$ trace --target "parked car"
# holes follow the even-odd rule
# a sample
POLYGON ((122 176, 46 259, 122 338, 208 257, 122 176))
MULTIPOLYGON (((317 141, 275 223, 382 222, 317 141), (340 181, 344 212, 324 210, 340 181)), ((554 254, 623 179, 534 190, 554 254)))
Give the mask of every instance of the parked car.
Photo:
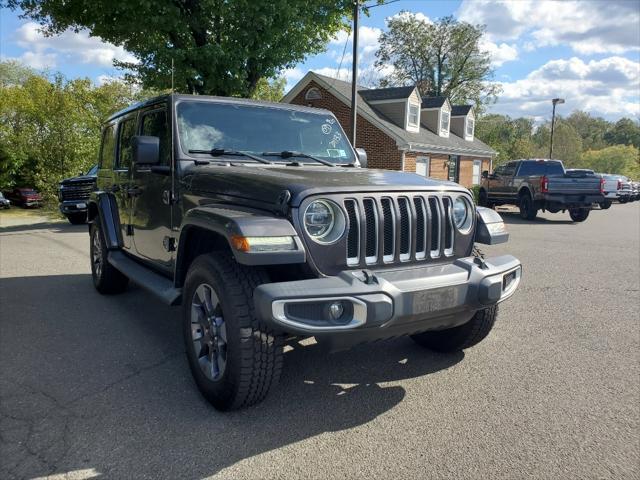
POLYGON ((294 105, 202 96, 164 95, 116 113, 105 123, 96 190, 89 200, 91 269, 94 287, 103 294, 122 292, 131 279, 170 305, 181 304, 186 355, 196 383, 205 398, 219 409, 234 409, 260 402, 277 382, 282 367, 284 338, 313 336, 333 349, 407 334, 420 345, 439 351, 459 351, 479 343, 490 331, 497 316, 497 304, 512 296, 521 279, 521 263, 511 255, 484 258, 473 243, 502 243, 509 239, 500 216, 495 211, 474 206, 470 191, 452 182, 439 181, 410 173, 366 169, 366 153, 354 150, 332 112, 294 105))
POLYGON ((3 193, 0 192, 0 208, 7 209, 9 209, 11 204, 11 202, 7 199, 4 197, 3 193))
POLYGON ((4 196, 13 204, 24 208, 33 207, 38 207, 42 206, 42 197, 37 191, 32 188, 21 187, 23 188, 15 188, 9 192, 4 192, 4 196))
POLYGON ((633 199, 632 183, 626 176, 620 175, 615 175, 618 182, 617 192, 618 194, 618 201, 623 204, 628 202, 633 199))
POLYGON ((619 200, 618 188, 619 184, 618 177, 615 175, 608 174, 598 173, 598 175, 604 180, 603 187, 604 202, 600 204, 601 208, 606 209, 610 208, 613 202, 619 200))
POLYGON ((631 200, 636 201, 640 200, 640 182, 636 181, 632 181, 634 182, 631 182, 631 191, 632 189, 631 196, 631 200))
POLYGON ((523 219, 534 220, 539 210, 555 213, 568 210, 571 218, 575 222, 585 221, 594 203, 599 204, 604 202, 603 181, 594 175, 581 172, 566 172, 561 161, 542 159, 524 159, 510 162, 496 168, 492 175, 487 171, 483 171, 478 203, 483 206, 490 206, 510 204, 518 206, 523 219))
POLYGON ((84 174, 63 180, 59 185, 58 194, 60 204, 59 207, 62 214, 66 216, 70 223, 75 224, 87 223, 87 205, 91 192, 96 189, 96 182, 98 166, 94 165, 84 174))

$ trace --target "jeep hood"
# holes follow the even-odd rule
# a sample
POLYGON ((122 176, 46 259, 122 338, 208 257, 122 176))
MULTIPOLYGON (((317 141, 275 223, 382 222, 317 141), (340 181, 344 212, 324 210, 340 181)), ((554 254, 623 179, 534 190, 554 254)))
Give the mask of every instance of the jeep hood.
POLYGON ((275 166, 246 164, 242 166, 228 166, 211 164, 206 166, 192 166, 187 172, 184 179, 192 192, 196 194, 243 198, 268 204, 277 204, 282 191, 287 190, 291 193, 290 206, 298 206, 305 197, 322 193, 375 192, 438 191, 444 190, 469 191, 457 183, 431 179, 412 173, 384 170, 342 167, 308 166, 275 166))

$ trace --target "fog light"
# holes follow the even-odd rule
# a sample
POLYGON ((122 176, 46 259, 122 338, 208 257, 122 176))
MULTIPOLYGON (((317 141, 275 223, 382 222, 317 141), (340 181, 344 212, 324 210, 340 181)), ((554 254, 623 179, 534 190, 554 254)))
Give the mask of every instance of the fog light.
POLYGON ((334 302, 330 304, 329 309, 329 314, 332 320, 337 320, 341 318, 344 312, 344 307, 341 302, 334 302))

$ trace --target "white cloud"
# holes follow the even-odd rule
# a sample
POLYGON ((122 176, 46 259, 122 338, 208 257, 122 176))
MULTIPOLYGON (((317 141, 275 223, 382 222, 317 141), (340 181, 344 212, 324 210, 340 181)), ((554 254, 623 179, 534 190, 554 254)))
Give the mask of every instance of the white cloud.
POLYGON ((28 65, 38 69, 55 67, 61 62, 74 62, 104 67, 112 67, 115 60, 130 62, 136 62, 135 57, 120 47, 104 42, 96 37, 90 37, 86 30, 76 33, 71 30, 67 30, 59 35, 47 37, 41 32, 38 23, 28 22, 19 27, 15 33, 15 43, 26 50, 19 59, 28 65))
POLYGON ((502 43, 498 44, 485 39, 480 42, 480 49, 489 53, 494 67, 499 67, 505 63, 511 61, 518 59, 518 47, 514 44, 502 43))
POLYGON ((576 57, 568 59, 552 60, 528 74, 525 78, 510 82, 499 82, 504 90, 498 102, 491 110, 515 116, 548 116, 550 109, 550 100, 557 97, 566 98, 566 103, 562 108, 568 112, 578 109, 611 118, 640 115, 640 101, 638 87, 640 83, 640 64, 623 57, 614 56, 599 60, 585 61, 576 57))
POLYGON ((640 4, 635 0, 594 0, 590 1, 568 0, 564 1, 552 0, 522 0, 516 1, 464 0, 458 11, 459 19, 473 23, 485 24, 490 41, 519 39, 526 35, 530 38, 525 42, 525 50, 529 51, 540 47, 562 45, 568 45, 575 51, 582 54, 605 53, 615 54, 640 50, 640 4))

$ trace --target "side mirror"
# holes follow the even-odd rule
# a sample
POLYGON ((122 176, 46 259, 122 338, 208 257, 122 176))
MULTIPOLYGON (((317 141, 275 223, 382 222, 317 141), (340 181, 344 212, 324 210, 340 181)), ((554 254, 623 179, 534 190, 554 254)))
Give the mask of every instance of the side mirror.
POLYGON ((134 164, 139 165, 156 165, 160 163, 159 144, 159 138, 151 136, 135 136, 132 138, 133 158, 134 164))
POLYGON ((489 173, 488 170, 486 170, 482 172, 482 178, 488 179, 487 178, 489 177, 489 173))
POLYGON ((356 152, 361 168, 367 168, 368 166, 368 162, 367 155, 366 151, 362 148, 355 148, 356 152))

